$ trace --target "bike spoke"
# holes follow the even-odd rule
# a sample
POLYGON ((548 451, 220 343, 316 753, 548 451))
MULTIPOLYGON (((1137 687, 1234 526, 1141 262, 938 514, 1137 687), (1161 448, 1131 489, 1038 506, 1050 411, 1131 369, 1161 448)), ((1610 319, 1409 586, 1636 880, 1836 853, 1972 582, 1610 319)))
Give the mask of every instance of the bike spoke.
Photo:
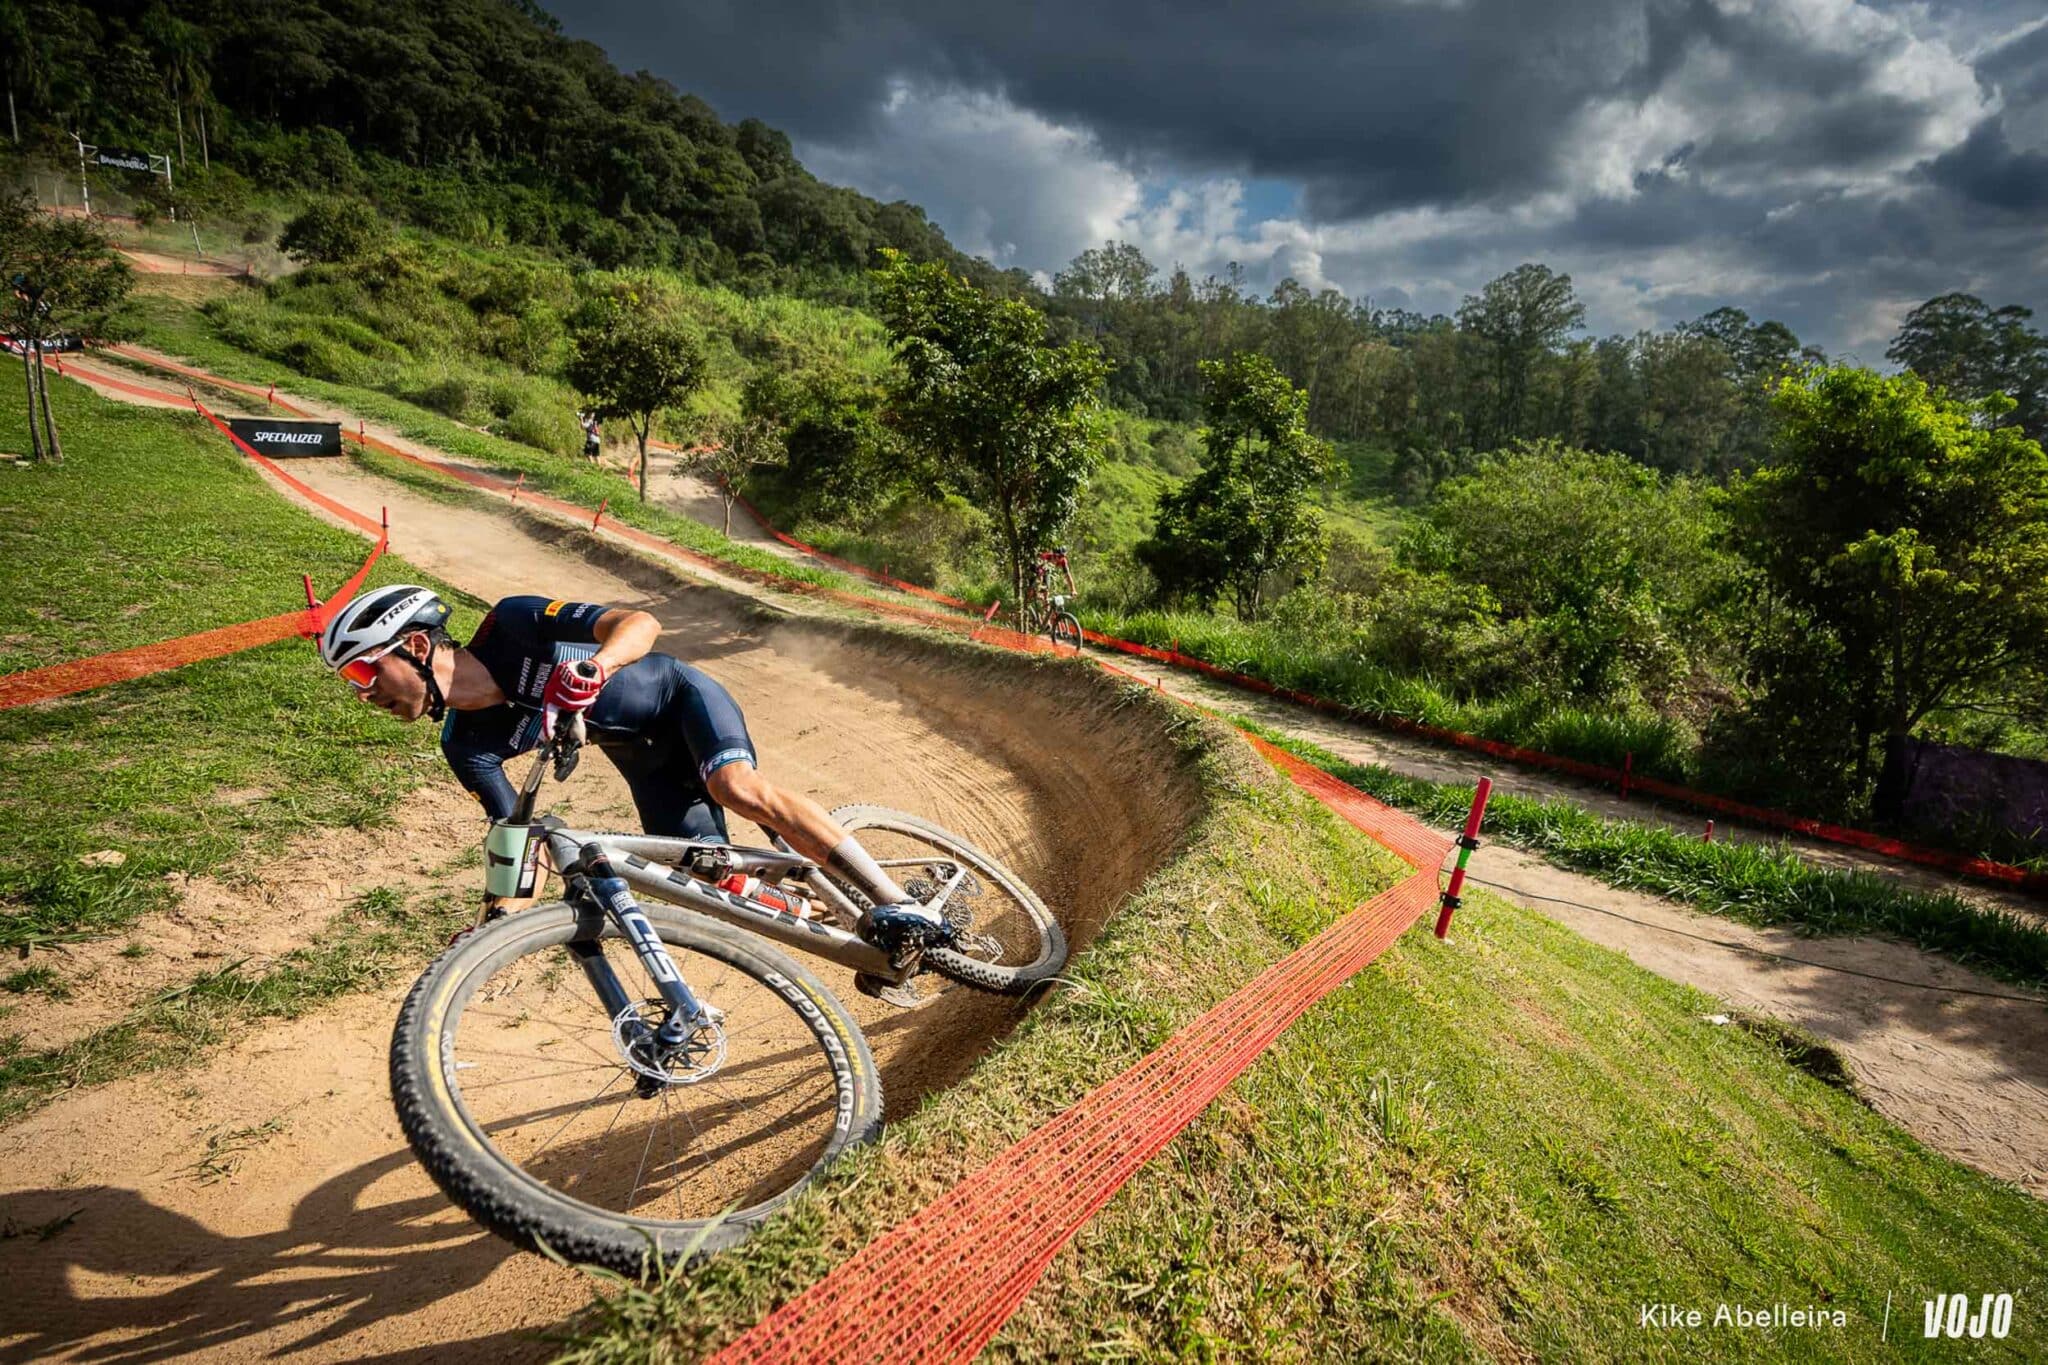
MULTIPOLYGON (((599 1208, 636 1220, 707 1218, 772 1197, 802 1178, 833 1142, 837 1129, 837 1079, 812 1023, 784 993, 719 956, 672 945, 676 967, 701 1002, 719 1009, 723 1053, 651 1055, 642 1060, 686 1074, 702 1061, 717 1069, 692 1082, 644 1076, 627 1064, 579 966, 548 964, 542 952, 508 962, 475 991, 459 1016, 452 1052, 464 1072, 451 1078, 498 1152, 532 1178, 599 1208)), ((658 990, 631 946, 609 935, 600 944, 621 988, 652 1029, 664 1015, 658 990)))

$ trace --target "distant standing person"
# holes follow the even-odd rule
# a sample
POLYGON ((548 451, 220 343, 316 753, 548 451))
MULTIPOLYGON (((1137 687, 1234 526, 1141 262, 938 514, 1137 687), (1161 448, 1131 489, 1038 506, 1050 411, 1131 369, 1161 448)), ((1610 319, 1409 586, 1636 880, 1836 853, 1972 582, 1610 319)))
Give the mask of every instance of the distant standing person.
POLYGON ((583 454, 588 460, 596 461, 600 457, 602 441, 600 424, 595 413, 587 412, 578 414, 584 434, 583 454))

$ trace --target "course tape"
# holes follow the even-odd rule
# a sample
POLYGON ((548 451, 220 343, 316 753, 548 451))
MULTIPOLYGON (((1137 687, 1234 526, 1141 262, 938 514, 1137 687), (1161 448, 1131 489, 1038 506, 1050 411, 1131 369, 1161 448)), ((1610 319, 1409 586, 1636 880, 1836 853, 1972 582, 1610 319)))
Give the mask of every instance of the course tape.
POLYGON ((301 610, 60 664, 0 676, 0 710, 23 706, 253 648, 306 633, 310 612, 301 610))
POLYGON ((1252 738, 1253 745, 1296 783, 1409 863, 1415 873, 1362 905, 1188 1025, 1156 1050, 1008 1149, 736 1339, 713 1359, 723 1365, 773 1361, 881 1362, 972 1359, 1017 1309, 1062 1247, 1138 1170, 1178 1135, 1303 1012, 1376 959, 1437 901, 1437 872, 1450 841, 1268 743, 1252 738))

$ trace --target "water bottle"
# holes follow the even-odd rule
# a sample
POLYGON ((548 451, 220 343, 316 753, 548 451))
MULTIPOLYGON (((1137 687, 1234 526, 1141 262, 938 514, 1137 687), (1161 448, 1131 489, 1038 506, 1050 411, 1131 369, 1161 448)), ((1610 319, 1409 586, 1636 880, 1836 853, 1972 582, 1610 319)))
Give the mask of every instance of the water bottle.
POLYGON ((803 898, 764 882, 759 878, 735 872, 716 883, 719 888, 774 910, 790 914, 798 918, 807 919, 812 916, 812 906, 803 898))

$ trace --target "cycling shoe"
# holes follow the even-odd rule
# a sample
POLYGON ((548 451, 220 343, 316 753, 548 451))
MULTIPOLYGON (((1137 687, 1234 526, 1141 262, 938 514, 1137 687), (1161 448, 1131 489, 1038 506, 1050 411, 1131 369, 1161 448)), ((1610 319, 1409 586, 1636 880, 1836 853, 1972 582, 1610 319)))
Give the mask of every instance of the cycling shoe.
POLYGON ((921 948, 950 945, 957 933, 938 911, 912 900, 895 904, 874 906, 869 912, 867 919, 869 940, 888 951, 913 946, 921 948))

